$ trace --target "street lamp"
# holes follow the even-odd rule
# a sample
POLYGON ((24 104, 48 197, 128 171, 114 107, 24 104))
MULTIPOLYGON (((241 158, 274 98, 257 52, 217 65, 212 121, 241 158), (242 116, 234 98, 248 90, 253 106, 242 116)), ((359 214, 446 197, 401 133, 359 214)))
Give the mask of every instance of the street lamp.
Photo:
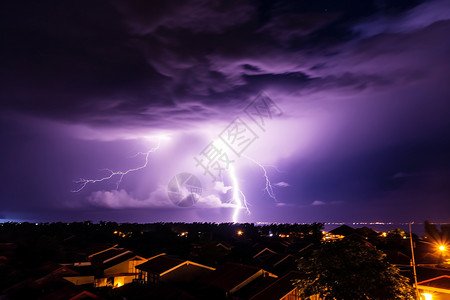
POLYGON ((440 245, 439 248, 440 251, 445 251, 446 249, 447 248, 443 245, 440 245))

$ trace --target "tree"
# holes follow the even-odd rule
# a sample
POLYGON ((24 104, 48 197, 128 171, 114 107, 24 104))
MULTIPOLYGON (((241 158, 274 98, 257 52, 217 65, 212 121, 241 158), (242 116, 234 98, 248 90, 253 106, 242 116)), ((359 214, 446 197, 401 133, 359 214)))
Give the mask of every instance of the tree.
POLYGON ((441 230, 438 229, 436 224, 434 223, 430 223, 429 221, 425 221, 424 223, 425 233, 425 238, 429 238, 435 242, 440 244, 445 243, 445 242, 450 240, 450 226, 447 224, 441 224, 440 227, 441 230))
POLYGON ((397 228, 393 230, 392 230, 387 233, 387 238, 394 239, 404 239, 406 236, 406 232, 398 228, 397 228))
POLYGON ((299 289, 302 297, 306 298, 310 296, 319 294, 324 299, 384 299, 415 299, 413 288, 408 283, 409 280, 400 274, 398 269, 385 260, 385 254, 371 246, 364 244, 366 243, 346 240, 325 243, 320 249, 313 251, 311 256, 307 257, 303 257, 299 260, 298 268, 305 276, 296 280, 295 284, 299 289))

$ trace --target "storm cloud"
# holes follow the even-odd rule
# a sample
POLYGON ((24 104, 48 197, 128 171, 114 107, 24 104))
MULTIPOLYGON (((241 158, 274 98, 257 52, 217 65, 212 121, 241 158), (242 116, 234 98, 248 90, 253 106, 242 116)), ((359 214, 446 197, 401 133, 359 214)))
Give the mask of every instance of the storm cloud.
POLYGON ((264 192, 266 185, 263 170, 243 157, 234 157, 240 185, 250 205, 251 215, 242 214, 242 221, 332 221, 365 219, 389 221, 393 219, 449 221, 448 189, 444 185, 450 173, 450 108, 449 97, 450 17, 448 1, 320 1, 310 2, 274 1, 117 1, 84 1, 9 3, 0 13, 4 48, 1 71, 1 178, 0 210, 5 218, 40 218, 56 212, 73 215, 80 211, 105 211, 139 207, 151 211, 148 221, 167 220, 226 220, 230 218, 230 181, 221 184, 223 193, 217 194, 217 186, 204 175, 193 159, 237 117, 245 116, 244 109, 261 92, 266 93, 282 111, 282 116, 269 121, 267 130, 257 132, 259 139, 244 153, 267 167, 279 205, 264 192), (201 178, 206 192, 197 209, 185 209, 185 216, 168 201, 164 188, 171 178, 179 172, 192 172, 201 178), (133 156, 154 147, 160 136, 167 137, 160 150, 150 155, 148 167, 125 177, 117 190, 114 181, 89 185, 81 193, 72 193, 77 178, 98 178, 104 175, 100 169, 126 170, 143 164, 142 157, 133 156), (217 213, 204 213, 203 209, 217 209, 217 213), (421 174, 417 176, 401 176, 397 174, 421 174))

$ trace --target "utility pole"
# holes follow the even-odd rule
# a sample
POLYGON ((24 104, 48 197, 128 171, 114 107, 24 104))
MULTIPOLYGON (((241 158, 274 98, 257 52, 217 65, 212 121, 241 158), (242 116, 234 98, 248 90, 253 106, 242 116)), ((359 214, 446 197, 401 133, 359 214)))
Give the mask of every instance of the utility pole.
POLYGON ((420 299, 420 297, 417 284, 417 279, 416 266, 414 252, 414 248, 413 244, 411 226, 411 222, 409 223, 410 241, 411 246, 412 262, 413 270, 415 285, 415 290, 417 299, 420 299))

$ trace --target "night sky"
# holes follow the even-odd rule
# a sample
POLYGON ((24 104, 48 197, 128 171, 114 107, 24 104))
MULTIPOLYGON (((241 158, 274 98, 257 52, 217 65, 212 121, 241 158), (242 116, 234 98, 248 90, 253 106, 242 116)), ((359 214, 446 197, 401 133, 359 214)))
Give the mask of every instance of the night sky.
POLYGON ((1 32, 0 131, 0 220, 56 221, 99 220, 126 222, 186 221, 191 222, 333 222, 372 221, 395 222, 421 221, 450 222, 450 1, 379 0, 305 1, 143 1, 70 1, 8 1, 0 11, 1 32), (168 198, 167 185, 179 173, 191 173, 201 182, 202 192, 194 206, 178 207, 168 198), (211 142, 219 150, 221 162, 228 158, 228 164, 214 180, 196 160, 203 157, 211 142), (246 149, 236 154, 220 142, 238 120, 247 126, 236 130, 247 135, 238 140, 246 149), (245 113, 257 99, 270 104, 262 125, 245 113), (124 175, 119 185, 120 174, 102 182, 80 184, 79 179, 98 179, 111 175, 106 169, 123 172, 138 168, 124 175), (273 197, 267 193, 264 170, 256 162, 263 164, 273 189, 273 197), (245 211, 244 194, 251 214, 245 211))

